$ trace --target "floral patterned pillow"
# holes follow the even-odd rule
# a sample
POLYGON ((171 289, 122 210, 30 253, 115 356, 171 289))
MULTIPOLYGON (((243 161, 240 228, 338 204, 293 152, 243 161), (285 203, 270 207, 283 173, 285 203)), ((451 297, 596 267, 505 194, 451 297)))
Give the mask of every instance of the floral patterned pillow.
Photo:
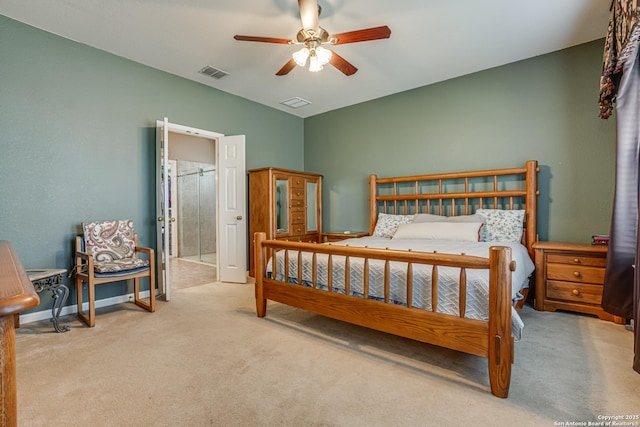
POLYGON ((485 219, 485 225, 481 230, 480 240, 484 242, 501 241, 515 242, 520 243, 522 239, 525 210, 510 210, 478 209, 475 213, 481 216, 485 219))
POLYGON ((392 238, 396 231, 398 225, 402 224, 411 223, 413 220, 414 215, 398 215, 379 213, 377 222, 374 230, 373 237, 381 237, 392 238))

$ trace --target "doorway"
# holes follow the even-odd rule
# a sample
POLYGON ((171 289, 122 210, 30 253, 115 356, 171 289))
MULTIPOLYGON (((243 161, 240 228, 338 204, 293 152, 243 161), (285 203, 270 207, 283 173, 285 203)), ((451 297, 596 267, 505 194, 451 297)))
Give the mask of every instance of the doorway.
POLYGON ((171 284, 175 276, 172 272, 171 260, 180 258, 171 254, 174 243, 170 239, 172 232, 176 227, 177 203, 172 194, 177 190, 177 160, 184 160, 214 165, 215 219, 215 256, 217 260, 215 266, 201 262, 215 269, 215 274, 210 275, 209 282, 218 280, 227 282, 246 283, 247 275, 246 247, 247 243, 246 222, 246 188, 245 135, 226 135, 172 123, 165 117, 163 121, 156 121, 156 192, 157 238, 158 246, 156 254, 158 293, 167 303, 171 298, 171 284), (174 172, 171 171, 171 164, 175 165, 174 172), (176 183, 176 186, 169 186, 170 182, 176 183))
POLYGON ((172 288, 180 289, 198 286, 216 281, 217 276, 216 193, 215 141, 207 138, 170 132, 171 145, 169 146, 168 161, 170 170, 169 195, 170 216, 174 219, 170 227, 170 271, 172 288))

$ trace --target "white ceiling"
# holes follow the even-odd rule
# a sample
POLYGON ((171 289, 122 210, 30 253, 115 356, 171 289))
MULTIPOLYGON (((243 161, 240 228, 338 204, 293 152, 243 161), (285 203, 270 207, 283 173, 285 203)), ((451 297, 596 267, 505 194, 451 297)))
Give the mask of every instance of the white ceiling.
POLYGON ((301 27, 297 0, 0 0, 0 14, 56 34, 170 73, 181 76, 301 117, 306 117, 388 95, 588 42, 606 36, 610 0, 319 0, 322 10, 319 24, 331 34, 384 25, 388 25, 392 32, 389 39, 341 45, 332 48, 360 70, 349 78, 330 65, 316 74, 297 67, 284 77, 274 75, 289 59, 296 46, 238 41, 233 39, 234 34, 287 38, 293 38, 301 27), (231 73, 218 81, 197 72, 207 64, 231 73), (280 101, 299 96, 313 104, 297 109, 282 106, 280 101))

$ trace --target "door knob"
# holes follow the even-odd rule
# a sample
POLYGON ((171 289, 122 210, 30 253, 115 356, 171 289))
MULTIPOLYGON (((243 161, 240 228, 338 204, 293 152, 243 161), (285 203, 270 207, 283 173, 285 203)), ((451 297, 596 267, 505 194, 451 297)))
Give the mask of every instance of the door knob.
POLYGON ((242 216, 238 215, 237 217, 236 215, 236 220, 241 220, 244 218, 242 216))
POLYGON ((175 217, 171 217, 169 220, 171 223, 172 221, 172 223, 176 221, 175 217))
POLYGON ((161 217, 161 216, 157 218, 158 222, 162 222, 164 221, 164 217, 161 217))

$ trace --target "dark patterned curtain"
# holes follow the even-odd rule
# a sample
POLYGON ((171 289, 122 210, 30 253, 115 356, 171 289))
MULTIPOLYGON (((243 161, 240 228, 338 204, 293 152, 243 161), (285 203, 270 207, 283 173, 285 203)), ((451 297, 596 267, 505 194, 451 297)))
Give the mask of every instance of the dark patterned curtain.
POLYGON ((634 369, 640 373, 640 350, 639 317, 640 290, 637 270, 634 271, 634 265, 640 269, 638 210, 640 195, 640 184, 638 180, 638 174, 640 143, 640 62, 638 56, 638 43, 640 33, 638 0, 613 0, 611 7, 611 16, 605 42, 603 72, 600 83, 600 117, 605 119, 611 116, 615 103, 616 121, 616 167, 615 188, 607 265, 603 294, 602 306, 605 311, 628 319, 633 318, 635 328, 634 369))

